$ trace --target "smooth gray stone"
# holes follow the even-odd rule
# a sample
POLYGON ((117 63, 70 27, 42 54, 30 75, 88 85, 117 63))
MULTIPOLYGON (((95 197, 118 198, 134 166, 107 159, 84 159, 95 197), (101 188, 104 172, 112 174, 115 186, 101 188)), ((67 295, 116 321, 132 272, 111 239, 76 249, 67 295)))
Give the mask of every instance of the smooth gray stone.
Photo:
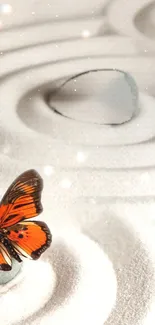
POLYGON ((13 279, 17 275, 21 268, 22 265, 23 264, 18 262, 14 260, 12 262, 12 269, 9 271, 0 271, 0 285, 2 285, 7 283, 13 279))
POLYGON ((94 70, 85 72, 70 78, 64 82, 59 79, 59 85, 54 90, 54 82, 52 85, 51 94, 49 94, 49 106, 56 111, 66 117, 87 123, 103 124, 104 125, 121 124, 130 120, 136 113, 138 109, 138 89, 134 80, 131 75, 125 72, 114 69, 102 69, 100 70, 94 70))

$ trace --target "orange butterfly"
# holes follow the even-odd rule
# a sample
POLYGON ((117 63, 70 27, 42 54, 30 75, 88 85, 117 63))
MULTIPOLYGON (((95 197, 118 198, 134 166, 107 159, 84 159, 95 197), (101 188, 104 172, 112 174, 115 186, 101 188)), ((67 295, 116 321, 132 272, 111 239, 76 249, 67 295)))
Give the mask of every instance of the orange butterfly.
POLYGON ((39 174, 34 170, 28 170, 19 176, 8 189, 1 201, 0 206, 0 270, 7 271, 11 270, 12 266, 12 258, 16 259, 18 262, 22 262, 20 255, 34 259, 38 259, 43 252, 50 246, 52 240, 52 236, 48 227, 43 221, 27 221, 26 219, 32 218, 40 214, 43 209, 41 203, 41 192, 43 188, 43 181, 39 174))

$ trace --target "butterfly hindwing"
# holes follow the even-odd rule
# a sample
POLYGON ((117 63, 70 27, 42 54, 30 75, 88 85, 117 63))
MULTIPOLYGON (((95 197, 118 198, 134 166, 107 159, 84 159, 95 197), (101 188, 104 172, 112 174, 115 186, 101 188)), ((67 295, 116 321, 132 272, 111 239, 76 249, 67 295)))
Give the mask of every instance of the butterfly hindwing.
POLYGON ((8 228, 7 238, 10 240, 14 248, 17 252, 18 254, 34 259, 38 259, 43 252, 50 246, 52 239, 52 237, 50 231, 48 227, 44 222, 38 221, 24 221, 19 223, 8 228))
POLYGON ((14 181, 5 194, 1 202, 0 209, 0 227, 3 228, 9 227, 25 219, 29 219, 38 215, 42 212, 41 197, 41 192, 43 188, 43 183, 42 179, 38 173, 34 170, 28 170, 22 174, 14 181))
POLYGON ((12 262, 11 257, 8 251, 5 246, 1 243, 0 244, 0 270, 7 271, 11 270, 12 266, 12 262))

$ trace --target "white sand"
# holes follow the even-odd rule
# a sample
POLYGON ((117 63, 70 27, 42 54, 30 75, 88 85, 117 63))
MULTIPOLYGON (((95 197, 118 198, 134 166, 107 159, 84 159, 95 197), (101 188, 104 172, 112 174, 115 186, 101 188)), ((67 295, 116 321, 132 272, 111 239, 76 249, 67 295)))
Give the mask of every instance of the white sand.
POLYGON ((14 324, 21 320, 22 317, 25 318, 37 311, 40 308, 47 302, 50 296, 55 283, 55 277, 51 265, 46 261, 39 261, 35 262, 26 260, 20 273, 17 277, 6 285, 1 287, 0 296, 0 304, 1 324, 9 325, 14 324))
MULTIPOLYGON (((53 221, 57 223, 56 213, 60 212, 61 198, 65 204, 79 198, 78 204, 82 213, 77 213, 77 219, 86 219, 85 233, 92 241, 78 234, 72 238, 66 236, 60 240, 55 239, 51 249, 42 261, 26 263, 20 276, 3 289, 0 298, 0 325, 55 325, 86 324, 101 325, 105 321, 105 325, 145 325, 155 325, 155 279, 154 252, 150 257, 151 245, 154 249, 155 230, 152 225, 148 230, 140 221, 144 211, 146 218, 150 218, 151 212, 148 204, 139 210, 139 219, 132 207, 127 214, 127 205, 121 202, 134 196, 143 201, 145 195, 155 196, 155 172, 153 167, 147 174, 141 167, 155 166, 154 141, 149 142, 150 132, 154 137, 154 125, 153 114, 154 100, 140 94, 141 112, 128 126, 129 131, 126 135, 126 127, 105 132, 112 135, 111 141, 124 143, 127 136, 130 143, 137 143, 133 146, 98 147, 90 146, 86 149, 80 140, 80 148, 75 145, 82 137, 83 127, 78 129, 78 138, 74 123, 67 121, 49 111, 41 92, 55 80, 88 69, 115 66, 128 71, 135 76, 141 89, 154 89, 154 56, 142 56, 132 40, 116 36, 104 37, 104 44, 102 38, 94 38, 69 41, 69 37, 77 37, 86 26, 95 32, 100 28, 92 26, 99 19, 62 22, 32 25, 27 28, 1 32, 2 51, 38 43, 39 47, 32 46, 5 54, 1 52, 0 121, 1 146, 0 165, 0 191, 13 180, 15 175, 32 165, 38 167, 43 171, 48 165, 65 168, 65 172, 49 175, 49 184, 45 178, 45 216, 49 203, 50 219, 52 210, 53 221), (108 197, 121 199, 120 209, 116 212, 116 206, 111 203, 106 204, 114 211, 109 215, 105 209, 98 213, 99 205, 108 197), (147 237, 152 237, 147 248, 144 241, 140 240, 142 230, 147 232, 147 237), (87 210, 83 208, 82 201, 89 197, 94 199, 94 212, 89 200, 87 210), (129 222, 132 217, 139 223, 137 228, 130 229, 129 222), (82 169, 80 173, 66 172, 68 167, 82 169), (79 162, 78 151, 84 153, 85 161, 79 162), (65 141, 65 137, 73 142, 73 146, 69 146, 65 141), (55 212, 53 206, 54 195, 58 200, 55 204, 55 212), (115 273, 117 280, 117 295, 115 304, 116 284, 115 273), (41 44, 45 41, 57 40, 48 44, 41 44), (98 242, 101 248, 94 244, 93 240, 98 242), (114 272, 106 254, 113 264, 114 272), (95 203, 97 196, 99 204, 95 203), (131 57, 125 58, 126 53, 131 57), (89 227, 90 219, 93 224, 89 227)), ((107 140, 103 135, 103 129, 100 130, 100 137, 90 129, 88 140, 92 144, 95 138, 97 144, 107 140)), ((61 206, 61 222, 67 223, 61 206)), ((70 213, 72 218, 75 214, 75 206, 70 213)), ((17 24, 14 13, 12 16, 17 24)), ((152 214, 154 219, 155 206, 152 214)), ((23 19, 23 14, 18 16, 23 19)))
POLYGON ((68 232, 64 237, 55 238, 52 248, 45 255, 45 261, 31 262, 26 262, 23 270, 24 274, 22 279, 17 281, 15 286, 10 285, 10 289, 6 294, 2 294, 0 301, 0 311, 2 324, 8 325, 20 323, 29 324, 42 324, 46 325, 51 324, 51 319, 53 325, 58 325, 63 323, 68 325, 75 324, 97 324, 102 325, 109 315, 115 302, 117 285, 114 271, 111 263, 107 257, 97 244, 80 233, 73 233, 71 237, 68 232), (7 312, 9 307, 9 315, 7 312))

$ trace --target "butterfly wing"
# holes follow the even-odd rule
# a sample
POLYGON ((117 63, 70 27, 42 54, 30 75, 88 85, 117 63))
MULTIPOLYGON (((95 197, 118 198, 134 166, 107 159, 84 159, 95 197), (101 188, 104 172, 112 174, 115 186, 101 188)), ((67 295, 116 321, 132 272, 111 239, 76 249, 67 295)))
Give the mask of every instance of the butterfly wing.
POLYGON ((12 263, 11 258, 9 253, 5 247, 1 242, 0 245, 0 270, 7 271, 11 270, 12 266, 11 267, 12 263))
POLYGON ((38 215, 42 212, 41 198, 41 194, 43 187, 43 181, 39 174, 34 170, 28 170, 19 176, 12 184, 8 189, 3 198, 1 202, 0 209, 0 227, 3 228, 9 227, 25 219, 29 219, 38 215))
POLYGON ((32 259, 38 259, 43 252, 50 246, 52 240, 52 236, 50 231, 46 223, 39 221, 24 221, 19 223, 8 228, 7 238, 11 241, 11 243, 18 254, 25 256, 23 257, 28 257, 32 259))

